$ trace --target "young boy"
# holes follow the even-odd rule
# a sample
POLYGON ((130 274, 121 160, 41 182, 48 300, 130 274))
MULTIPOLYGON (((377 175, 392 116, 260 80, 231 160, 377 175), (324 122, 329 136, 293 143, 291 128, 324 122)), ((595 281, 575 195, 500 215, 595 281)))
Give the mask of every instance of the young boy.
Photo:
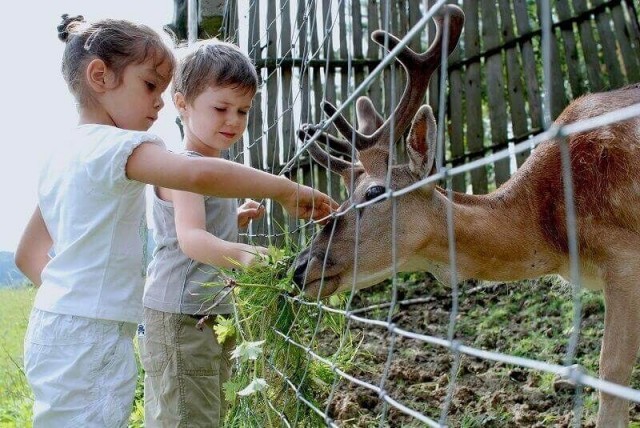
MULTIPOLYGON (((149 268, 144 297, 144 334, 140 339, 141 357, 145 372, 145 422, 148 427, 202 426, 215 427, 223 425, 225 414, 223 385, 230 376, 230 354, 236 342, 229 339, 219 344, 212 328, 216 315, 233 313, 230 299, 225 299, 213 308, 205 301, 206 297, 215 295, 218 289, 201 285, 218 280, 216 267, 234 267, 233 260, 247 266, 265 249, 237 243, 238 226, 246 226, 249 220, 263 216, 264 208, 252 200, 238 209, 236 199, 225 199, 156 187, 153 200, 154 236, 157 245, 149 268), (203 332, 195 327, 198 320, 205 315, 211 315, 203 332)), ((205 43, 182 59, 177 68, 173 83, 173 100, 183 123, 185 156, 220 157, 222 152, 241 139, 247 125, 247 119, 258 84, 258 75, 248 57, 232 44, 214 40, 205 43)))

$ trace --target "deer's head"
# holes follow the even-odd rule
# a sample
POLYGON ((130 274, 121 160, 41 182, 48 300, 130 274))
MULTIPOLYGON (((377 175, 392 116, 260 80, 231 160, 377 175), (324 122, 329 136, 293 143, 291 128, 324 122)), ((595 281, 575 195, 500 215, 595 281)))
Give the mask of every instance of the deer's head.
MULTIPOLYGON (((319 131, 318 139, 307 148, 317 162, 341 175, 349 191, 350 199, 343 203, 336 216, 322 229, 309 246, 299 254, 294 263, 294 280, 307 295, 324 297, 351 288, 355 282, 356 289, 373 285, 391 276, 395 265, 396 271, 411 270, 418 262, 416 254, 430 236, 426 223, 425 200, 434 196, 435 185, 431 184, 393 199, 383 198, 387 192, 404 188, 433 173, 436 147, 436 124, 431 108, 421 104, 431 76, 441 63, 444 27, 448 23, 448 39, 446 45, 449 55, 457 44, 464 22, 464 14, 458 6, 444 5, 434 18, 437 28, 435 39, 426 52, 418 54, 406 46, 396 56, 408 75, 403 95, 391 116, 384 122, 368 98, 360 97, 356 104, 358 131, 354 130, 344 117, 338 115, 334 124, 346 140, 339 139, 308 125, 303 125, 297 136, 304 141, 319 131), (397 142, 411 125, 405 144, 409 160, 407 164, 393 166, 389 172, 390 142, 397 142), (332 149, 356 157, 350 162, 331 154, 332 149), (353 206, 375 199, 379 201, 354 210, 353 206), (327 145, 327 150, 321 149, 321 144, 327 145)), ((384 47, 386 38, 390 51, 401 42, 397 38, 382 31, 376 31, 371 35, 374 41, 384 47)), ((322 106, 327 115, 333 116, 338 110, 326 101, 322 106)))

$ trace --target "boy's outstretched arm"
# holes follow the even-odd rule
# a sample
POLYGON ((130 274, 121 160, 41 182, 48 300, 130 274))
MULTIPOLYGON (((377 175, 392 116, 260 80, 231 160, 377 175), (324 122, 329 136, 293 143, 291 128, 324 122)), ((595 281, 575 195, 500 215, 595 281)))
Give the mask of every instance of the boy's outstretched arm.
POLYGON ((154 144, 144 143, 135 149, 129 158, 126 167, 127 178, 162 187, 221 197, 251 198, 255 199, 270 198, 281 204, 289 213, 298 217, 319 220, 331 214, 339 205, 324 193, 294 182, 284 177, 275 175, 223 159, 203 157, 189 157, 172 153, 154 144))
POLYGON ((22 235, 15 256, 15 263, 19 270, 24 273, 31 282, 36 286, 40 286, 42 281, 41 276, 42 271, 50 259, 49 252, 53 244, 52 239, 43 219, 41 212, 38 206, 37 206, 22 235))
MULTIPOLYGON (((180 191, 170 191, 174 208, 176 231, 180 248, 189 258, 212 266, 226 268, 236 268, 238 263, 246 266, 252 263, 260 253, 265 253, 266 249, 245 244, 226 241, 215 236, 206 230, 206 214, 203 196, 195 193, 180 191)), ((235 211, 234 218, 230 220, 236 222, 235 211)))

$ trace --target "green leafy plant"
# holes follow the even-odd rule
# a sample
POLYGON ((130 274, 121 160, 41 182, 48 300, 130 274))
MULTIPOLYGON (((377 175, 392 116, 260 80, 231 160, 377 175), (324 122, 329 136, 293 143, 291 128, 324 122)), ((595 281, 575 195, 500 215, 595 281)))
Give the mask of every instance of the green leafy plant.
MULTIPOLYGON (((219 319, 215 330, 220 342, 235 334, 238 345, 232 355, 234 362, 234 376, 224 385, 225 397, 230 406, 225 427, 257 427, 282 426, 284 419, 293 426, 317 426, 322 420, 310 406, 301 404, 301 397, 313 406, 324 411, 326 400, 337 377, 334 368, 346 369, 355 352, 355 346, 345 326, 345 316, 324 310, 317 302, 304 300, 292 281, 289 267, 293 259, 292 249, 271 247, 261 262, 248 267, 239 266, 232 270, 221 270, 224 289, 211 297, 213 303, 225 293, 233 296, 235 314, 232 320, 219 319), (321 356, 324 341, 342 344, 337 352, 329 351, 321 356)), ((333 308, 344 308, 345 300, 338 297, 326 303, 333 308)))

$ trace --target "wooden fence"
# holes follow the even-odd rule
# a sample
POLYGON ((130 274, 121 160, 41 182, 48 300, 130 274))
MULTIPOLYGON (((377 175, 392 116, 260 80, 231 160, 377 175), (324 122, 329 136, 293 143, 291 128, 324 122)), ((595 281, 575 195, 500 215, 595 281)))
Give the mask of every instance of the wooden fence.
MULTIPOLYGON (((385 52, 368 38, 374 29, 386 29, 402 38, 423 16, 424 4, 417 0, 384 1, 372 0, 251 0, 248 5, 226 0, 225 34, 247 50, 262 74, 263 83, 251 113, 248 139, 243 150, 236 150, 231 157, 277 174, 292 159, 288 175, 343 200, 345 196, 338 178, 313 164, 305 154, 296 156, 296 131, 303 122, 319 123, 324 117, 318 105, 323 98, 339 105, 352 93, 380 62, 385 52)), ((456 166, 508 147, 509 143, 522 142, 543 129, 543 62, 541 44, 541 6, 538 0, 460 0, 451 2, 461 5, 467 18, 458 48, 449 59, 445 121, 445 164, 456 166)), ((549 115, 554 119, 570 101, 583 93, 617 88, 640 80, 640 31, 638 9, 633 0, 550 0, 552 29, 551 57, 547 64, 550 75, 549 115)), ((453 190, 484 193, 506 181, 510 175, 509 159, 453 177, 453 190)), ((392 65, 365 91, 381 113, 389 114, 405 86, 402 69, 392 65)), ((252 231, 272 242, 278 240, 284 230, 299 232, 300 223, 288 219, 277 207, 272 207, 271 216, 252 231)), ((432 105, 438 118, 438 77, 433 77, 425 101, 432 105)), ((412 40, 410 46, 416 50, 425 49, 434 30, 430 23, 423 37, 412 40)), ((404 159, 403 149, 397 149, 398 163, 404 159)), ((354 123, 351 108, 344 114, 354 123)), ((527 156, 524 152, 517 160, 521 164, 527 156)))

